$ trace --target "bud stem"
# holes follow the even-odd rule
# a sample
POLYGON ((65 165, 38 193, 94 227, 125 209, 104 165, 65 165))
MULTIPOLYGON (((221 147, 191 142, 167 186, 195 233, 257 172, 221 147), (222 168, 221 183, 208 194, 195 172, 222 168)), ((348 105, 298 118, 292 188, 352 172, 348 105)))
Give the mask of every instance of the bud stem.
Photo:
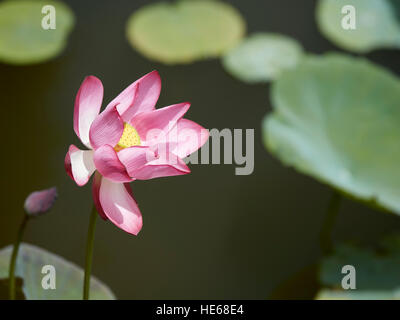
POLYGON ((15 272, 16 262, 20 245, 29 217, 25 212, 24 216, 19 228, 16 241, 15 242, 10 262, 9 273, 9 294, 10 300, 15 300, 16 298, 15 272))

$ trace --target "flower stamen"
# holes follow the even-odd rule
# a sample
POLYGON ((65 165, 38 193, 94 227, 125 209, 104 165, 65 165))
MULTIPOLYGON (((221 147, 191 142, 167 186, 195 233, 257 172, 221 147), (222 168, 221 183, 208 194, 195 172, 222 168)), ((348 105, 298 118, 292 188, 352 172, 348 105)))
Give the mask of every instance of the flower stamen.
POLYGON ((124 128, 123 133, 119 141, 115 147, 114 148, 117 152, 123 149, 134 146, 137 146, 141 144, 140 137, 138 133, 134 127, 127 123, 124 123, 124 128))

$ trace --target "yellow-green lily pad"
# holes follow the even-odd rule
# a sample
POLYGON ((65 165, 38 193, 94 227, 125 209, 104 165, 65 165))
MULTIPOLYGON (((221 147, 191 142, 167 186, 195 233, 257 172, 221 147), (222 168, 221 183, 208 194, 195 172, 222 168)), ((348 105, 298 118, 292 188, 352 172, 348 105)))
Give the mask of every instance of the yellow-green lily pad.
POLYGON ((237 44, 245 33, 245 22, 238 11, 229 4, 214 0, 183 0, 172 3, 168 2, 161 2, 145 6, 132 14, 127 23, 127 37, 132 46, 148 58, 168 64, 189 63, 201 59, 218 57, 237 44))
POLYGON ((363 53, 379 48, 400 48, 400 21, 398 20, 396 12, 399 8, 393 6, 389 0, 320 0, 317 7, 316 14, 317 23, 321 32, 330 40, 338 46, 346 50, 363 53), (355 29, 346 29, 342 27, 342 20, 349 14, 349 10, 342 14, 342 8, 349 5, 353 6, 355 10, 355 29))
POLYGON ((237 46, 228 52, 223 58, 223 65, 227 71, 229 73, 240 80, 249 83, 267 82, 275 79, 285 70, 295 67, 303 55, 303 50, 301 45, 295 40, 284 35, 267 33, 258 33, 252 35, 245 39, 237 46))
MULTIPOLYGON (((82 269, 61 257, 43 249, 26 243, 22 243, 19 250, 16 267, 16 276, 23 278, 23 283, 22 290, 27 300, 71 300, 82 299, 84 273, 82 269), (42 286, 42 279, 50 272, 43 268, 46 265, 54 266, 55 270, 55 289, 49 288, 45 290, 42 286), (43 269, 46 273, 42 273, 43 269)), ((90 299, 97 300, 114 300, 115 297, 111 290, 102 282, 92 276, 91 278, 90 299)), ((13 247, 9 246, 0 250, 0 278, 8 278, 9 263, 13 247)))
POLYGON ((58 55, 65 48, 67 41, 67 37, 74 24, 74 16, 71 10, 62 2, 50 0, 8 0, 0 3, 0 61, 6 63, 20 65, 37 63, 45 61, 58 55), (45 16, 51 12, 46 10, 42 13, 43 7, 51 5, 55 7, 55 29, 44 29, 42 26, 42 20, 48 21, 45 16))
POLYGON ((367 202, 370 201, 400 215, 400 79, 386 70, 363 59, 336 54, 305 57, 295 69, 287 71, 273 83, 271 96, 274 111, 263 120, 263 136, 267 148, 286 164, 292 166, 302 173, 309 175, 336 188, 353 197, 367 202))
POLYGON ((344 290, 326 289, 322 289, 317 295, 315 299, 318 300, 400 300, 400 290, 388 291, 384 291, 352 290, 344 290))

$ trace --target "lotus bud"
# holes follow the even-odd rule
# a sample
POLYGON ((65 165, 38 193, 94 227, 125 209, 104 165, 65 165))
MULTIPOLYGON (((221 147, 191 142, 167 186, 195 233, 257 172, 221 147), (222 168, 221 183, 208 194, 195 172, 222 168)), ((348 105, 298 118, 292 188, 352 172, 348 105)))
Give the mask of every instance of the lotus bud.
POLYGON ((43 214, 50 210, 54 204, 57 197, 57 191, 56 187, 47 189, 33 192, 27 197, 25 201, 24 208, 26 212, 29 216, 38 216, 43 214))

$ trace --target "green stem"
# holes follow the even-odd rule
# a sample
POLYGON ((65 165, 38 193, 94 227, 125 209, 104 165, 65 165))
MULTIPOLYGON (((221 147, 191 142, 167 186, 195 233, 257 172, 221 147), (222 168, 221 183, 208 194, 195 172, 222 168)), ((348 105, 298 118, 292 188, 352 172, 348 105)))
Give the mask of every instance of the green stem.
POLYGON ((25 212, 23 219, 21 223, 18 231, 17 238, 14 245, 10 263, 9 272, 9 294, 10 300, 15 300, 16 298, 15 272, 16 262, 20 245, 29 217, 25 212))
POLYGON ((92 264, 93 249, 94 243, 95 228, 96 224, 97 212, 95 206, 93 206, 92 211, 90 216, 90 220, 89 225, 87 237, 86 253, 85 268, 84 280, 83 293, 83 297, 84 301, 89 299, 90 284, 90 280, 92 264))
POLYGON ((333 252, 332 233, 336 220, 339 211, 341 199, 341 195, 335 190, 332 195, 328 206, 327 211, 320 235, 320 243, 323 254, 328 255, 333 252))

